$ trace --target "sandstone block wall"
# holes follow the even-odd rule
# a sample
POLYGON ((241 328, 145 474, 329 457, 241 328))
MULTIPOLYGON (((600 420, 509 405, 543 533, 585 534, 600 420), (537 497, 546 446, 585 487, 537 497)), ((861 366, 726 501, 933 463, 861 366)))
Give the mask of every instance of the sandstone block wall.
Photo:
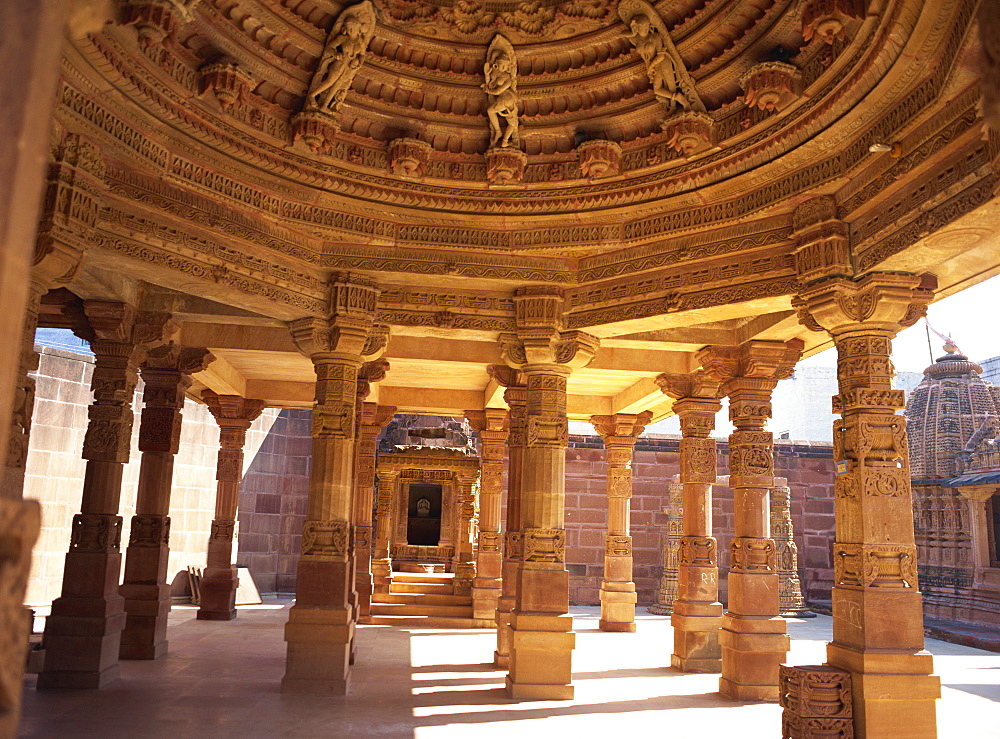
MULTIPOLYGON (((35 347, 40 353, 24 495, 42 502, 42 532, 34 551, 26 601, 32 605, 46 605, 60 594, 65 556, 68 548, 72 519, 80 508, 86 462, 81 457, 87 422, 87 410, 92 398, 90 383, 93 370, 93 357, 49 347, 35 347)), ((219 436, 218 426, 205 406, 189 400, 185 404, 180 450, 176 458, 170 511, 171 529, 168 577, 173 578, 185 572, 188 565, 203 567, 215 501, 215 469, 219 436)), ((130 461, 124 470, 120 513, 123 517, 122 552, 127 544, 140 467, 140 453, 137 448, 142 388, 140 381, 134 400, 135 415, 130 461)), ((268 408, 248 431, 246 463, 251 463, 279 412, 268 408)), ((187 582, 183 576, 178 579, 178 587, 187 582)))

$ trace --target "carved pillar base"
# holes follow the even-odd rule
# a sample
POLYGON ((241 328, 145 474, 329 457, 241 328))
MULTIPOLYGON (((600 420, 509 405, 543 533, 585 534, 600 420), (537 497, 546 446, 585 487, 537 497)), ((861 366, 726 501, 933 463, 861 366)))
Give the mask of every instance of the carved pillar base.
POLYGON ((389 594, 392 580, 392 567, 391 560, 387 557, 383 558, 373 557, 371 566, 372 572, 372 587, 373 593, 384 594, 389 594))
POLYGON ((44 639, 46 646, 44 667, 37 684, 38 689, 63 688, 100 688, 119 677, 119 652, 121 633, 125 624, 124 600, 119 593, 118 583, 122 557, 117 549, 120 541, 122 518, 114 515, 76 514, 73 523, 73 542, 65 560, 62 595, 53 602, 51 614, 46 620, 44 639))
MULTIPOLYGON (((482 621, 486 627, 490 626, 495 620, 499 600, 502 594, 502 581, 500 576, 502 569, 501 553, 498 548, 497 551, 479 551, 477 575, 473 582, 472 590, 473 610, 473 618, 478 621, 482 621), (486 573, 496 573, 494 577, 486 576, 486 573)), ((480 547, 483 547, 483 538, 480 534, 480 547)))
POLYGON ((476 568, 474 562, 459 562, 455 567, 454 572, 455 574, 453 583, 455 595, 471 596, 473 583, 476 576, 476 568))
POLYGON ((166 578, 169 548, 167 543, 170 519, 166 516, 149 514, 133 516, 129 547, 126 551, 126 568, 120 592, 125 600, 126 622, 121 637, 120 658, 125 659, 157 659, 167 652, 166 628, 171 605, 170 593, 166 578))
POLYGON ((238 581, 237 567, 232 565, 228 567, 208 567, 204 572, 200 583, 201 601, 197 616, 197 620, 204 620, 227 621, 235 619, 237 615, 235 604, 238 581))
POLYGON ((284 634, 287 645, 286 671, 281 684, 281 692, 344 695, 348 691, 350 677, 350 655, 354 634, 354 614, 348 602, 353 573, 353 568, 349 558, 329 560, 304 558, 300 561, 297 578, 297 601, 290 611, 284 634))
POLYGON ((719 641, 724 657, 719 691, 731 699, 743 701, 765 701, 774 702, 778 700, 777 674, 780 666, 785 660, 791 641, 786 632, 786 624, 783 618, 745 616, 738 619, 727 613, 723 618, 719 641))
POLYGON ((674 601, 671 622, 674 629, 674 651, 671 657, 671 667, 685 672, 712 673, 721 671, 721 648, 719 642, 719 631, 721 627, 723 611, 721 603, 709 599, 717 596, 717 584, 716 543, 713 537, 682 537, 681 544, 682 553, 679 568, 679 597, 674 601), (703 565, 688 565, 685 561, 705 562, 703 565))
POLYGON ((560 562, 547 566, 543 563, 523 563, 519 577, 519 610, 515 609, 510 615, 511 645, 509 660, 509 672, 506 682, 507 696, 521 700, 570 700, 575 696, 572 683, 572 653, 575 646, 575 634, 572 630, 572 617, 565 612, 568 608, 568 573, 560 562))
POLYGON ((518 532, 506 532, 506 554, 502 568, 502 594, 498 601, 495 619, 497 626, 497 648, 494 654, 494 665, 503 668, 509 668, 509 663, 511 636, 511 615, 516 602, 515 591, 520 565, 520 560, 512 557, 520 555, 520 536, 518 532))
POLYGON ((720 644, 724 655, 720 688, 721 693, 735 700, 778 701, 778 668, 785 660, 790 645, 785 619, 772 615, 778 612, 779 579, 776 572, 744 572, 731 570, 729 578, 730 603, 742 603, 742 613, 727 612, 723 617, 720 644))
POLYGON ((0 736, 16 736, 20 714, 23 674, 30 630, 30 615, 22 605, 29 574, 31 551, 39 532, 41 520, 40 507, 36 501, 29 501, 0 499, 0 594, 4 595, 0 603, 0 643, 5 645, 0 664, 0 736))
POLYGON ((674 632, 674 651, 671 656, 671 666, 683 672, 702 673, 721 673, 721 648, 719 644, 719 634, 722 618, 722 603, 688 603, 675 601, 671 622, 674 632))
MULTIPOLYGON (((937 738, 936 721, 936 701, 940 696, 940 678, 933 674, 933 659, 931 653, 915 649, 909 652, 898 649, 857 649, 831 642, 827 646, 828 665, 851 673, 853 689, 854 735, 859 739, 876 739, 889 736, 912 737, 916 739, 933 739, 937 738)), ((835 613, 841 611, 845 603, 835 604, 835 613)), ((900 622, 900 630, 913 630, 900 622)), ((905 612, 901 606, 896 612, 905 612)), ((919 627, 922 636, 922 623, 919 627)))
POLYGON ((228 621, 236 618, 235 600, 238 583, 238 575, 236 566, 232 564, 232 540, 235 528, 235 520, 215 518, 212 524, 212 531, 208 544, 207 565, 201 580, 201 601, 197 616, 197 620, 217 620, 228 621))
POLYGON ((599 593, 601 608, 599 626, 601 630, 615 632, 635 632, 634 616, 637 599, 635 584, 631 581, 632 565, 632 556, 605 555, 605 573, 599 593))

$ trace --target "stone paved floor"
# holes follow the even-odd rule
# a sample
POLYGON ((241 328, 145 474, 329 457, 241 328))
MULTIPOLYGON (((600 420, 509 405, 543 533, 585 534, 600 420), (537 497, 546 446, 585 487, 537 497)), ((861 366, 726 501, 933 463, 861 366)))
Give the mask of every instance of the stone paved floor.
MULTIPOLYGON (((573 608, 578 645, 574 658, 576 699, 568 702, 517 702, 505 699, 502 673, 491 668, 494 634, 484 630, 424 630, 371 626, 358 630, 358 662, 348 697, 289 696, 278 693, 284 658, 282 632, 287 606, 266 605, 242 608, 236 622, 197 622, 192 608, 175 608, 170 618, 170 654, 157 662, 123 662, 122 680, 100 692, 36 692, 34 676, 27 676, 22 737, 391 737, 428 739, 505 737, 509 739, 614 737, 640 733, 668 737, 771 739, 780 738, 780 709, 775 705, 734 703, 717 694, 717 675, 684 675, 665 668, 671 649, 669 618, 640 613, 636 634, 611 634, 597 630, 597 608, 573 608)), ((941 739, 974 739, 1000 736, 1000 655, 929 639, 944 686, 938 710, 941 739)), ((822 616, 807 620, 791 620, 792 664, 822 663, 832 619, 822 616)))

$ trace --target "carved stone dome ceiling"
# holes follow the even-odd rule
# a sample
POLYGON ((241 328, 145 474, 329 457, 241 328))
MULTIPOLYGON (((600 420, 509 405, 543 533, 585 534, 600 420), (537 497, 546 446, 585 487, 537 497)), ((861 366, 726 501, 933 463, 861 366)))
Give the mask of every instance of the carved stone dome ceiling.
MULTIPOLYGON (((63 108, 76 116, 99 115, 106 133, 123 121, 106 151, 112 192, 128 196, 157 184, 159 196, 183 200, 192 189, 225 204, 232 220, 268 213, 270 237, 320 251, 329 243, 533 256, 527 279, 585 282, 607 274, 608 259, 647 258, 642 248, 673 252, 683 262, 696 244, 675 242, 682 234, 699 231, 754 247, 788 241, 792 208, 811 195, 840 192, 840 218, 864 209, 877 182, 896 161, 872 162, 871 144, 911 140, 915 149, 939 132, 926 127, 933 113, 968 82, 959 65, 972 23, 974 3, 901 0, 663 0, 650 6, 638 0, 372 0, 357 4, 314 0, 123 0, 117 25, 77 43, 64 66, 63 108), (330 43, 346 16, 368 4, 372 30, 346 77, 350 82, 320 115, 310 111, 310 86, 325 73, 330 43), (503 37, 515 56, 518 129, 509 147, 492 146, 485 67, 490 46, 503 37), (668 47, 655 59, 640 52, 640 39, 656 37, 668 47), (654 29, 641 37, 634 20, 643 13, 654 29), (187 193, 166 194, 169 184, 187 193)), ((972 111, 971 94, 951 102, 972 111)))

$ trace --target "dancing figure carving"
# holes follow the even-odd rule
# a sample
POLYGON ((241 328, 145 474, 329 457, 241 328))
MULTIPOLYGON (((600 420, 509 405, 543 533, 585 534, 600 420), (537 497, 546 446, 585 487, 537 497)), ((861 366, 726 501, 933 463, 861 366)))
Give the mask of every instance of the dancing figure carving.
POLYGON ((688 109, 699 112, 705 112, 705 107, 698 95, 692 80, 660 17, 650 5, 642 0, 624 0, 618 7, 619 16, 631 32, 626 34, 645 64, 648 76, 655 96, 671 108, 688 109))
POLYGON ((335 112, 345 96, 363 61, 363 57, 375 29, 376 19, 371 0, 366 1, 344 9, 329 34, 320 62, 314 75, 307 96, 305 111, 335 112))
POLYGON ((484 69, 486 81, 482 86, 488 97, 487 112, 491 131, 490 146, 507 147, 518 142, 517 61, 513 46, 503 35, 497 35, 490 44, 484 69))

